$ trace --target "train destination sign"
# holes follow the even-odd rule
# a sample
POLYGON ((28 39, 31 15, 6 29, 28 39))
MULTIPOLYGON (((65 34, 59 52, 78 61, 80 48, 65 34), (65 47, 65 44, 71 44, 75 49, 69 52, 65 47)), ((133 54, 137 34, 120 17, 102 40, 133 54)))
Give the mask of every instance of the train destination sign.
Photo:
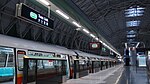
POLYGON ((25 5, 25 4, 22 3, 18 5, 17 8, 17 15, 16 13, 17 17, 19 17, 26 20, 30 22, 34 22, 32 23, 40 26, 42 26, 47 27, 53 29, 53 27, 54 21, 51 19, 43 15, 32 8, 25 5))

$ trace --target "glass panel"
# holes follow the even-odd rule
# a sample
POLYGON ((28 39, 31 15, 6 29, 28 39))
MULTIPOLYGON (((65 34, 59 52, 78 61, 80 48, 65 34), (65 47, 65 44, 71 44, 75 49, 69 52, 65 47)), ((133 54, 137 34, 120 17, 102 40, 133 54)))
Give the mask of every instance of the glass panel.
POLYGON ((27 52, 19 50, 17 51, 18 63, 18 68, 19 70, 23 70, 23 56, 27 54, 25 53, 27 52))
POLYGON ((27 55, 32 56, 45 57, 52 57, 50 58, 54 57, 54 54, 52 53, 40 52, 32 51, 27 52, 30 53, 27 55))
POLYGON ((14 55, 14 52, 12 48, 10 48, 0 47, 0 83, 4 83, 5 82, 6 83, 13 84, 14 72, 14 61, 13 63, 14 57, 13 59, 14 55))
POLYGON ((29 60, 29 65, 28 69, 27 82, 29 83, 36 84, 34 83, 39 84, 51 84, 49 83, 56 84, 60 84, 62 80, 62 75, 66 75, 66 61, 56 60, 29 60), (45 62, 46 64, 44 64, 45 62), (46 65, 46 67, 44 66, 46 65), (36 67, 37 65, 37 69, 36 67))

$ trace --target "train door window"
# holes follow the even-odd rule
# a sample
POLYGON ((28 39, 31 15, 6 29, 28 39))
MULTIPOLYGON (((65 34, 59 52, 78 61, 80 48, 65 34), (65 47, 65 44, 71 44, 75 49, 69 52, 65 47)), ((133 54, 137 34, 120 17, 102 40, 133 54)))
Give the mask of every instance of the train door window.
POLYGON ((0 83, 4 83, 2 82, 9 83, 13 83, 14 77, 14 70, 15 72, 14 67, 14 52, 13 48, 0 47, 0 83))
POLYGON ((74 62, 73 56, 70 56, 70 66, 73 66, 74 62))
POLYGON ((66 60, 67 56, 68 55, 61 54, 61 56, 60 54, 61 58, 65 58, 66 60))
POLYGON ((66 68, 66 74, 68 80, 70 76, 70 69, 69 60, 70 62, 69 56, 65 54, 61 54, 60 57, 66 59, 67 61, 66 62, 66 66, 65 64, 66 68))
POLYGON ((19 70, 23 70, 23 56, 27 54, 25 53, 27 52, 20 50, 17 51, 18 63, 18 68, 19 70))
MULTIPOLYGON (((37 68, 39 69, 43 69, 54 68, 54 66, 55 62, 52 60, 38 60, 37 63, 37 68)), ((30 56, 41 57, 45 57, 54 58, 54 53, 41 52, 33 51, 28 51, 28 55, 30 56)), ((29 60, 29 66, 31 70, 35 67, 35 63, 32 59, 30 62, 29 60)))

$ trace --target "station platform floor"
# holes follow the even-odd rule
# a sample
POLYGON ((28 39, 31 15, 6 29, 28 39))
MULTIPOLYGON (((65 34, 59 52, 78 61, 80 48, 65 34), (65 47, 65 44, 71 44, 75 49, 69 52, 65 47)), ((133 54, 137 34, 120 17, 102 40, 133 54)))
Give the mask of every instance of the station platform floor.
POLYGON ((122 64, 120 65, 118 65, 114 67, 100 71, 96 73, 90 74, 87 76, 82 77, 82 78, 74 79, 66 80, 68 81, 62 84, 148 84, 147 79, 146 68, 137 68, 133 66, 125 66, 122 64))

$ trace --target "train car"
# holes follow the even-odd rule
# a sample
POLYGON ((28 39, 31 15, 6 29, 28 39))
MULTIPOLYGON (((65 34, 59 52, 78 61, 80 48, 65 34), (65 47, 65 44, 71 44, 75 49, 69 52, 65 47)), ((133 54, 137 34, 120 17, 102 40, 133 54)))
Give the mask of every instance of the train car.
POLYGON ((74 50, 77 54, 77 58, 79 59, 74 60, 77 62, 75 63, 74 64, 75 68, 74 69, 74 78, 77 78, 85 76, 89 74, 90 73, 94 73, 99 71, 103 69, 101 68, 106 66, 107 65, 103 65, 103 63, 109 60, 110 61, 114 61, 114 60, 107 57, 103 57, 101 56, 88 53, 83 52, 78 50, 74 50))
MULTIPOLYGON (((40 58, 38 57, 45 58, 43 57, 56 59, 59 58, 65 58, 66 60, 66 67, 67 65, 66 72, 66 79, 74 78, 74 73, 75 71, 74 66, 76 61, 74 60, 78 60, 79 64, 77 67, 79 68, 79 70, 87 73, 93 72, 97 72, 99 69, 102 65, 100 61, 103 61, 103 63, 108 59, 107 57, 103 57, 96 55, 91 54, 80 51, 76 51, 68 49, 67 48, 55 45, 46 44, 39 42, 31 41, 14 37, 12 37, 4 35, 0 35, 0 77, 0 83, 18 84, 22 84, 23 80, 23 72, 24 66, 23 59, 25 55, 29 57, 34 57, 40 58), (92 64, 93 62, 93 66, 92 64)), ((35 64, 35 62, 34 60, 30 60, 29 63, 28 68, 29 74, 31 74, 30 78, 35 78, 32 76, 34 76, 32 72, 35 68, 35 65, 36 64, 38 71, 39 75, 38 76, 42 77, 47 76, 47 74, 54 74, 50 76, 53 77, 54 77, 55 74, 53 73, 60 73, 55 71, 61 71, 61 69, 56 69, 60 67, 61 67, 59 62, 58 61, 48 60, 38 60, 35 64)), ((33 80, 32 79, 29 81, 33 82, 33 80)))
MULTIPOLYGON (((62 58, 66 58, 67 62, 67 76, 69 79, 70 75, 70 63, 69 58, 77 55, 76 54, 76 53, 71 50, 68 49, 60 46, 46 44, 38 42, 30 41, 18 38, 2 35, 0 35, 0 69, 0 83, 18 84, 22 84, 23 70, 23 56, 26 55, 28 56, 33 55, 31 56, 45 57, 62 58)), ((40 60, 42 61, 38 61, 38 69, 42 70, 43 74, 44 72, 44 70, 51 67, 52 68, 54 64, 59 64, 50 60, 48 61, 44 61, 40 60)), ((34 61, 30 61, 29 64, 29 68, 32 70, 34 67, 34 61)))

